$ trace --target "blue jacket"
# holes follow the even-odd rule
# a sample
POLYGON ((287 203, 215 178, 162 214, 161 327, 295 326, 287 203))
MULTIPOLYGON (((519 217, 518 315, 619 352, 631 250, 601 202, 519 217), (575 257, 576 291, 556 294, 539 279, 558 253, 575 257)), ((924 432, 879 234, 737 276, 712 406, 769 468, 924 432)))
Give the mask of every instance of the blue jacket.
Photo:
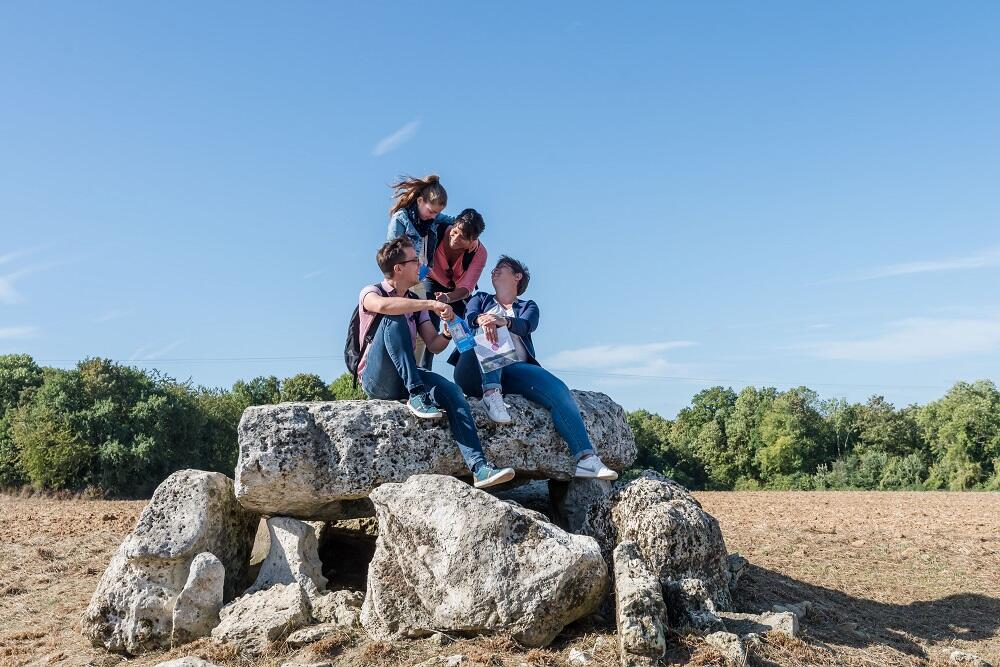
MULTIPOLYGON (((392 215, 389 222, 387 233, 387 241, 404 235, 412 241, 419 258, 423 251, 424 238, 417 229, 414 220, 415 213, 408 208, 404 208, 392 215)), ((435 251, 439 240, 438 231, 441 225, 448 225, 453 224, 455 217, 443 214, 437 214, 435 219, 428 224, 426 256, 427 265, 432 266, 435 251)))
MULTIPOLYGON (((536 365, 540 365, 536 358, 531 334, 537 327, 539 323, 539 310, 534 300, 527 300, 515 299, 513 306, 515 317, 510 319, 508 326, 510 333, 518 335, 522 340, 529 355, 527 362, 536 365)), ((495 295, 484 292, 478 292, 468 300, 465 318, 472 328, 477 328, 479 315, 486 312, 496 305, 495 295)), ((456 365, 459 356, 456 349, 448 359, 449 364, 456 365)))

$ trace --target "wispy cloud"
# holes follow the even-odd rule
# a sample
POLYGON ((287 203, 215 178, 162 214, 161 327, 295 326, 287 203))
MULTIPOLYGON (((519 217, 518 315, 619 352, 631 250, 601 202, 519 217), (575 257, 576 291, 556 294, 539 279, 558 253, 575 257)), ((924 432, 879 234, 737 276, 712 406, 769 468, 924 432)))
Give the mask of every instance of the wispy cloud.
POLYGON ((665 355, 669 351, 698 345, 691 341, 664 341, 655 343, 632 345, 605 345, 562 351, 546 359, 545 365, 553 369, 582 372, 589 371, 627 375, 654 376, 685 371, 689 366, 671 361, 665 355))
POLYGON ((420 120, 414 120, 409 122, 391 134, 381 139, 375 146, 372 151, 372 156, 379 157, 388 153, 396 149, 411 139, 416 133, 420 125, 420 120))
POLYGON ((92 322, 97 323, 102 323, 123 318, 128 314, 126 311, 118 310, 108 310, 96 316, 92 319, 92 322))
POLYGON ((317 270, 311 271, 307 273, 302 276, 303 280, 307 280, 315 278, 328 272, 328 269, 319 269, 317 270))
POLYGON ((16 289, 15 284, 19 279, 31 272, 30 268, 17 271, 0 276, 0 302, 9 305, 17 304, 25 301, 20 292, 16 289))
POLYGON ((954 257, 945 259, 916 261, 892 264, 856 271, 822 281, 815 284, 824 284, 866 281, 922 273, 979 269, 995 267, 1000 267, 1000 247, 993 247, 980 252, 962 257, 954 257))
POLYGON ((129 360, 132 361, 141 361, 154 360, 162 357, 182 345, 187 340, 183 339, 178 339, 160 347, 150 344, 141 346, 134 351, 129 360))
POLYGON ((877 362, 908 362, 952 358, 1000 351, 1000 318, 976 319, 951 319, 909 318, 889 324, 889 331, 877 336, 864 339, 826 341, 806 346, 806 350, 818 357, 830 359, 877 362))
POLYGON ((0 328, 0 340, 17 339, 32 338, 37 334, 38 328, 34 326, 14 326, 12 327, 4 327, 0 328))

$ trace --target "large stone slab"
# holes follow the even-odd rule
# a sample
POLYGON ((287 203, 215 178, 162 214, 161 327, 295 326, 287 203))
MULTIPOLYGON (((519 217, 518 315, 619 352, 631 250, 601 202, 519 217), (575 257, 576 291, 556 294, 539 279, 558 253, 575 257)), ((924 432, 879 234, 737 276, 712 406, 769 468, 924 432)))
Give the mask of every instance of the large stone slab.
POLYGON ((134 530, 122 543, 101 579, 82 620, 81 630, 94 644, 116 652, 137 653, 170 646, 175 603, 188 582, 191 566, 197 555, 204 553, 212 554, 224 568, 223 590, 226 600, 234 597, 236 584, 245 572, 258 518, 236 502, 232 480, 220 473, 182 469, 162 482, 141 514, 134 530))
POLYGON ((377 509, 380 528, 375 555, 369 567, 367 592, 360 621, 369 635, 378 640, 427 636, 439 631, 449 635, 504 633, 529 646, 547 645, 569 623, 594 611, 607 591, 608 571, 595 539, 569 534, 546 520, 539 513, 507 503, 449 476, 416 474, 403 484, 385 484, 370 495, 377 509))
MULTIPOLYGON (((410 414, 401 402, 371 400, 279 404, 249 407, 244 413, 239 426, 240 450, 236 473, 236 495, 244 506, 260 513, 308 519, 336 520, 344 517, 345 508, 357 512, 358 503, 345 502, 364 498, 383 483, 400 482, 415 474, 470 475, 445 420, 420 420, 410 414)), ((499 426, 490 421, 477 400, 469 399, 486 454, 497 465, 514 467, 521 477, 571 479, 575 462, 546 409, 516 395, 506 396, 514 424, 499 426)), ((630 466, 636 455, 636 446, 622 408, 603 393, 573 391, 591 439, 607 466, 620 470, 630 466)))

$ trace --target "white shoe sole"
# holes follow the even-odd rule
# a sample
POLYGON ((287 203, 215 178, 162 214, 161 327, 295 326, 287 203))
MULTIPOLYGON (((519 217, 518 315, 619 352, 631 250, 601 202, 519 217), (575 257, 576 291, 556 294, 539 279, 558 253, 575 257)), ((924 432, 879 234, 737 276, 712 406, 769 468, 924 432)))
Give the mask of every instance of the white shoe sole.
POLYGON ((500 424, 511 424, 513 420, 508 416, 507 420, 502 419, 498 419, 491 414, 487 411, 488 416, 493 423, 500 424))
POLYGON ((511 480, 515 477, 515 471, 511 468, 508 472, 480 481, 475 481, 474 484, 475 488, 486 488, 504 483, 511 480))
POLYGON ((574 477, 578 478, 593 479, 598 479, 606 481, 613 481, 617 480, 619 476, 617 472, 611 471, 611 474, 606 474, 602 475, 589 470, 582 470, 578 468, 575 472, 574 477))
POLYGON ((407 402, 406 406, 409 411, 418 418, 423 419, 431 420, 438 419, 442 417, 442 412, 430 413, 423 413, 414 408, 407 402))

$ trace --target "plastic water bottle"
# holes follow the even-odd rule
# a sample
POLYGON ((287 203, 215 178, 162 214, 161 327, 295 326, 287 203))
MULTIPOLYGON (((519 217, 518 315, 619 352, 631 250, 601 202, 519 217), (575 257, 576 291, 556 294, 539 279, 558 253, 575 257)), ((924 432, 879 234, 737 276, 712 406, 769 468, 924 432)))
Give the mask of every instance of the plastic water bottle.
POLYGON ((464 319, 456 315, 454 318, 446 323, 447 328, 459 352, 464 352, 475 348, 475 340, 470 326, 464 319))

